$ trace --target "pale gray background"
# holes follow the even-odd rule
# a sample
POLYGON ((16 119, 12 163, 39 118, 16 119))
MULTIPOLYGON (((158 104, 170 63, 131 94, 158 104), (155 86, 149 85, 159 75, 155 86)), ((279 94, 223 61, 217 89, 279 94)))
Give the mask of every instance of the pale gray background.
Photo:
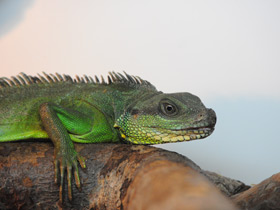
POLYGON ((189 157, 203 168, 244 181, 248 184, 255 184, 279 171, 280 95, 279 87, 280 65, 280 1, 266 0, 222 0, 210 1, 194 0, 190 1, 184 0, 117 0, 79 0, 0 0, 0 76, 8 76, 15 75, 22 71, 31 75, 44 71, 51 73, 57 72, 70 74, 107 75, 107 71, 125 71, 148 80, 163 92, 190 92, 199 96, 207 106, 212 108, 216 111, 218 118, 216 130, 213 135, 205 140, 163 145, 163 148, 176 151, 189 157))

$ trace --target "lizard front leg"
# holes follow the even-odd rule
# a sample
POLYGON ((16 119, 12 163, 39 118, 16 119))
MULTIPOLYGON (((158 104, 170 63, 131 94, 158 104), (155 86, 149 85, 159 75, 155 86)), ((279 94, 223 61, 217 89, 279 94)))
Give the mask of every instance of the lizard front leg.
POLYGON ((44 129, 53 143, 55 148, 54 151, 55 180, 55 182, 58 183, 59 175, 60 170, 60 180, 59 199, 62 204, 63 193, 64 177, 65 170, 67 170, 68 194, 69 200, 72 200, 72 190, 71 188, 72 170, 74 166, 74 172, 76 184, 79 189, 81 188, 80 180, 79 176, 78 167, 78 162, 80 163, 81 167, 85 168, 85 162, 83 157, 78 154, 75 150, 73 143, 65 127, 62 122, 59 118, 56 112, 57 106, 49 103, 44 103, 39 107, 39 112, 42 122, 44 129))

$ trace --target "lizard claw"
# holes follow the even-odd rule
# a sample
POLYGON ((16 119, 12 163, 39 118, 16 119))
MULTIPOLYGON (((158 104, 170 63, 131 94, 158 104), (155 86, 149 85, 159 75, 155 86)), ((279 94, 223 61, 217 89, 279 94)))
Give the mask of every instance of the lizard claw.
POLYGON ((67 173, 68 177, 67 175, 68 187, 68 197, 71 202, 72 200, 72 190, 71 186, 72 174, 72 166, 67 166, 67 173))
POLYGON ((82 168, 86 168, 85 160, 83 156, 80 156, 78 153, 77 157, 80 164, 82 168))
POLYGON ((79 175, 78 165, 77 162, 75 162, 74 167, 75 168, 74 172, 75 182, 78 189, 81 190, 81 185, 79 175))
POLYGON ((59 194, 59 203, 63 204, 62 203, 63 199, 63 193, 64 179, 64 170, 65 172, 63 165, 62 167, 62 163, 60 166, 60 175, 61 181, 60 179, 59 194))

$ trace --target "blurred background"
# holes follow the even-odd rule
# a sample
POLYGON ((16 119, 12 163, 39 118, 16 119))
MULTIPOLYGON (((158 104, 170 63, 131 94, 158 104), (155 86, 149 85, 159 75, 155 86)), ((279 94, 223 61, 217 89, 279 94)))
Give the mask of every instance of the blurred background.
POLYGON ((215 0, 211 1, 195 0, 118 0, 85 0, 81 1, 73 0, 0 0, 0 76, 8 77, 23 72, 29 75, 34 75, 43 71, 50 73, 58 72, 73 75, 107 75, 108 71, 127 72, 133 75, 137 75, 149 81, 163 92, 190 92, 200 97, 206 106, 215 110, 218 118, 215 132, 209 137, 203 140, 162 145, 159 147, 180 153, 190 158, 204 169, 214 171, 222 175, 241 180, 247 184, 256 184, 275 173, 279 172, 280 146, 280 84, 279 80, 280 72, 280 1, 270 0, 215 0))

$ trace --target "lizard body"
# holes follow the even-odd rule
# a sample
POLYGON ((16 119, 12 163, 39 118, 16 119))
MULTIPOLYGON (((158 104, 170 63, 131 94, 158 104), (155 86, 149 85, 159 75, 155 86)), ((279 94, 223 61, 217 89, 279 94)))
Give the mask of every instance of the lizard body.
POLYGON ((0 79, 0 142, 7 142, 27 139, 50 138, 54 145, 55 149, 54 153, 55 157, 54 163, 55 167, 55 183, 60 177, 60 201, 62 201, 64 175, 67 168, 68 196, 72 200, 71 183, 73 169, 75 177, 76 185, 80 187, 78 168, 78 162, 85 168, 85 160, 75 151, 73 142, 88 143, 120 142, 125 141, 137 144, 158 144, 172 142, 185 141, 204 138, 208 136, 213 132, 216 121, 216 116, 214 111, 205 107, 197 96, 187 93, 166 94, 159 91, 150 83, 138 77, 131 76, 125 73, 125 75, 113 72, 109 74, 107 83, 103 78, 79 77, 74 79, 66 75, 48 75, 28 76, 22 73, 16 77, 0 79))

